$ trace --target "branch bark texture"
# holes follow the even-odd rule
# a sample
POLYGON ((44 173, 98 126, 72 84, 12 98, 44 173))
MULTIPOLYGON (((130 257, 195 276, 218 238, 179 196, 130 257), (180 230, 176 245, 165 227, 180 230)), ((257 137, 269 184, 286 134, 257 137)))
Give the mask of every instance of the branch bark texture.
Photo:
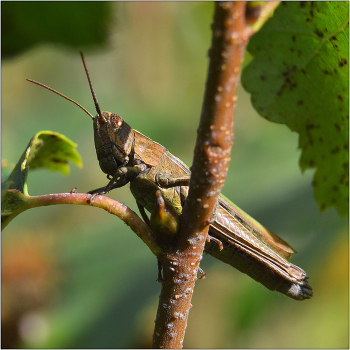
POLYGON ((182 348, 189 310, 192 306, 191 299, 199 265, 201 260, 213 211, 225 180, 228 169, 231 148, 233 141, 233 116, 236 99, 236 92, 239 79, 240 69, 249 35, 246 27, 245 16, 246 1, 241 1, 235 2, 215 2, 215 8, 214 21, 212 25, 212 44, 209 54, 210 61, 203 104, 195 149, 188 197, 182 214, 178 245, 173 252, 169 252, 158 257, 163 266, 164 276, 153 338, 153 348, 182 348))

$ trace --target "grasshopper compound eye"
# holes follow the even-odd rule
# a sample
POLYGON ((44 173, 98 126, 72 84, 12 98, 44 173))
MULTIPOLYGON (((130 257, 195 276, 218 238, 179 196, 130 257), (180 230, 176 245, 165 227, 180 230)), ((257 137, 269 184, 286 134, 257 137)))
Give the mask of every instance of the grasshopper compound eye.
POLYGON ((116 114, 111 114, 110 121, 112 128, 116 131, 121 128, 123 127, 124 123, 123 119, 118 115, 116 114))

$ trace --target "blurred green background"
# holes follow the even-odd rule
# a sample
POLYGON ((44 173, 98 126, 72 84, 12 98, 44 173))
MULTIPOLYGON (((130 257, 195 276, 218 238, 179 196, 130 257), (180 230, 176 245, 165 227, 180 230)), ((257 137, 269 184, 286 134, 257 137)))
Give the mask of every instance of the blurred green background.
MULTIPOLYGON (((87 16, 69 1, 65 12, 60 2, 28 5, 38 20, 28 20, 28 9, 15 21, 19 9, 3 2, 2 7, 2 162, 16 163, 33 135, 40 130, 50 130, 62 133, 77 143, 83 159, 83 170, 73 166, 68 177, 38 169, 30 173, 28 183, 30 195, 66 192, 74 187, 83 192, 105 185, 108 181, 99 168, 93 142, 92 122, 86 114, 69 102, 46 90, 24 80, 29 78, 39 81, 67 95, 95 114, 93 103, 78 50, 83 50, 101 109, 120 114, 132 127, 161 144, 187 164, 191 164, 203 96, 211 37, 210 27, 214 6, 207 2, 118 2, 100 3, 103 9, 94 11, 96 18, 87 16), (61 27, 53 30, 71 41, 67 47, 59 37, 49 43, 41 26, 52 27, 58 17, 61 27), (99 43, 105 30, 108 34, 107 42, 99 43), (26 29, 18 30, 18 22, 26 29), (25 51, 21 42, 29 47, 25 51), (35 36, 41 44, 35 44, 35 36)), ((250 104, 249 96, 239 87, 235 123, 235 139, 228 177, 222 192, 244 210, 293 246, 299 252, 291 259, 308 273, 315 296, 310 300, 298 302, 266 289, 245 275, 209 256, 205 256, 201 265, 207 275, 205 280, 197 281, 184 344, 186 348, 349 348, 348 299, 348 218, 341 219, 333 208, 320 214, 313 198, 311 183, 313 172, 309 171, 302 175, 298 166, 298 136, 284 126, 271 123, 258 116, 250 104)), ((25 212, 15 219, 2 233, 2 345, 50 348, 137 348, 150 346, 160 289, 157 279, 156 259, 138 237, 118 219, 97 208, 65 206, 52 206, 25 212)), ((127 185, 108 194, 138 211, 127 185)))

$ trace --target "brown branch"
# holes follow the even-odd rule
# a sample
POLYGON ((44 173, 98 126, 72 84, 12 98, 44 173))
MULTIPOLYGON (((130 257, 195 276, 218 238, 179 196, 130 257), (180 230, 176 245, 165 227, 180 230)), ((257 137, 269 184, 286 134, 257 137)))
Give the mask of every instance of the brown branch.
POLYGON ((236 91, 239 80, 240 68, 250 31, 245 22, 245 10, 246 2, 237 2, 216 2, 214 16, 212 46, 209 52, 210 62, 203 105, 194 156, 189 192, 181 220, 181 229, 179 235, 179 246, 172 252, 168 252, 159 258, 163 265, 164 276, 153 338, 152 348, 182 348, 193 290, 212 214, 226 177, 230 157, 230 153, 233 137, 233 115, 236 98, 236 91))

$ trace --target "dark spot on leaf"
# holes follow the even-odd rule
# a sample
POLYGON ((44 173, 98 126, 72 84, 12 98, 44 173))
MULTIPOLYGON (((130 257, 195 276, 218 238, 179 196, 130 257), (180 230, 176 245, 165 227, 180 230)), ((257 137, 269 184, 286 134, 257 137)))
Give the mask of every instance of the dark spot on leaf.
POLYGON ((324 36, 323 32, 318 29, 317 28, 314 32, 318 37, 323 38, 324 36))
POLYGON ((294 52, 294 48, 290 48, 290 52, 294 53, 292 52, 294 52))
POLYGON ((261 81, 266 81, 267 80, 266 76, 262 75, 260 77, 261 81))
MULTIPOLYGON (((286 77, 290 76, 290 75, 296 71, 297 71, 297 66, 295 65, 293 65, 292 68, 291 68, 288 70, 282 73, 283 76, 286 77)), ((287 83, 290 83, 289 77, 287 80, 286 78, 287 83)), ((285 66, 286 65, 288 64, 284 62, 285 66)))
POLYGON ((292 81, 289 77, 287 78, 286 79, 286 83, 289 87, 290 92, 291 91, 298 86, 297 85, 294 81, 293 83, 292 81))
POLYGON ((299 4, 301 8, 304 8, 305 7, 307 3, 303 1, 300 1, 299 4))
POLYGON ((302 51, 299 49, 297 53, 298 55, 299 58, 302 54, 302 51))
POLYGON ((339 41, 337 37, 336 36, 332 36, 330 39, 330 40, 339 41))
POLYGON ((336 147, 335 148, 331 150, 331 154, 334 154, 332 155, 339 153, 340 151, 339 147, 338 146, 336 147))
POLYGON ((314 17, 314 14, 312 10, 310 10, 309 13, 312 18, 314 17))
POLYGON ((301 71, 305 76, 306 74, 306 73, 305 69, 302 68, 301 71))
POLYGON ((291 35, 293 36, 291 37, 293 42, 296 42, 296 38, 295 35, 291 35))
POLYGON ((312 160, 309 161, 309 166, 312 167, 316 166, 315 165, 314 161, 312 160))
POLYGON ((307 17, 306 20, 306 22, 311 22, 311 19, 307 17))
POLYGON ((61 159, 55 158, 54 158, 50 158, 50 161, 54 163, 68 164, 66 163, 68 162, 61 159))
POLYGON ((342 174, 339 179, 339 183, 342 183, 340 184, 344 183, 344 182, 346 178, 346 174, 342 174))
POLYGON ((301 106, 301 104, 302 106, 304 102, 303 101, 303 100, 299 100, 297 103, 297 105, 301 106))
POLYGON ((336 185, 335 184, 332 188, 333 191, 338 192, 339 192, 339 187, 336 185))
POLYGON ((315 125, 313 124, 307 124, 306 127, 307 130, 310 130, 315 128, 315 125))
POLYGON ((323 138, 321 137, 319 137, 319 142, 323 143, 321 142, 323 142, 323 138))
POLYGON ((348 63, 346 58, 341 58, 339 63, 339 67, 344 67, 342 66, 347 65, 347 63, 348 63))
POLYGON ((338 45, 337 45, 333 43, 332 44, 333 48, 337 51, 339 52, 339 48, 338 45))
POLYGON ((297 84, 295 83, 290 83, 290 87, 289 85, 290 89, 291 92, 294 88, 297 88, 297 84))
POLYGON ((323 211, 326 209, 326 205, 325 204, 321 204, 320 206, 320 210, 323 211))
POLYGON ((340 101, 344 101, 343 97, 341 95, 337 95, 337 96, 340 101))
POLYGON ((50 134, 49 137, 55 139, 57 138, 57 135, 53 134, 50 134))
POLYGON ((348 150, 349 148, 349 144, 344 144, 343 149, 348 150))
POLYGON ((317 184, 317 183, 314 179, 311 184, 314 188, 317 184))
POLYGON ((336 123, 334 123, 334 125, 337 131, 340 132, 341 131, 341 127, 336 123))
POLYGON ((327 70, 325 68, 322 72, 327 75, 328 75, 331 73, 327 70))

